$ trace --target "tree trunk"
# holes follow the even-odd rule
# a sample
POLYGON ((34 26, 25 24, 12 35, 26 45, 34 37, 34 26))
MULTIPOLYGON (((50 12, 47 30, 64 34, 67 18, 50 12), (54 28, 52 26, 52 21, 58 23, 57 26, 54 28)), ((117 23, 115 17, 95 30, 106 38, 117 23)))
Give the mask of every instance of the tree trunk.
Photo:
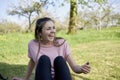
POLYGON ((71 0, 70 3, 70 17, 69 21, 70 19, 69 23, 68 32, 66 33, 71 34, 75 34, 76 30, 76 23, 77 9, 77 4, 76 0, 71 0))
POLYGON ((29 16, 29 26, 28 30, 31 30, 31 21, 29 16))
POLYGON ((28 28, 26 32, 30 32, 31 30, 31 25, 32 27, 31 23, 32 25, 31 20, 31 14, 30 12, 28 19, 29 23, 28 28))

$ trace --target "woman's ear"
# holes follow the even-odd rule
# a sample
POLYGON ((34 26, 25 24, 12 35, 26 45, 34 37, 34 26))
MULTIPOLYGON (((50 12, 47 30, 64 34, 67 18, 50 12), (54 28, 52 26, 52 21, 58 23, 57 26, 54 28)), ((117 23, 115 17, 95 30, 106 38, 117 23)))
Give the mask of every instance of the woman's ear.
POLYGON ((42 34, 40 32, 39 34, 40 38, 42 34))

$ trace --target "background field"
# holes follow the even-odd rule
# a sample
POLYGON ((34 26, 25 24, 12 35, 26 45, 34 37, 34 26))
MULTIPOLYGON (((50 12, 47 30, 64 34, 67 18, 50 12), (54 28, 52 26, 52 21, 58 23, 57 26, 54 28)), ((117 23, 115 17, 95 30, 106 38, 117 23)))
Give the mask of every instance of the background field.
MULTIPOLYGON (((76 35, 66 35, 66 33, 67 32, 63 31, 58 32, 57 36, 60 36, 65 38, 68 42, 71 48, 72 52, 71 54, 76 62, 77 63, 81 65, 88 61, 89 61, 92 68, 90 74, 76 74, 71 71, 73 78, 73 79, 78 80, 120 80, 120 27, 111 27, 113 28, 105 29, 100 31, 92 30, 84 30, 78 31, 76 35)), ((29 58, 27 56, 27 45, 30 40, 34 38, 34 33, 20 33, 14 32, 16 33, 12 33, 2 34, 0 36, 0 73, 2 73, 4 77, 8 77, 9 79, 10 80, 12 76, 14 76, 23 77, 26 69, 29 58)), ((32 74, 31 79, 32 80, 33 80, 34 76, 32 74)), ((33 73, 34 75, 34 72, 33 73)))

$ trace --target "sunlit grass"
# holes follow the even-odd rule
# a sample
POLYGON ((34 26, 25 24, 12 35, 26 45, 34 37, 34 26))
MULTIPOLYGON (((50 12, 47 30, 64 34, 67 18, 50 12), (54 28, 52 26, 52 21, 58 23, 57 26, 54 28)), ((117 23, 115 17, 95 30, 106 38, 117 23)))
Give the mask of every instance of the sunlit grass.
MULTIPOLYGON (((64 31, 58 32, 57 36, 59 36, 63 37, 67 40, 70 45, 72 53, 71 53, 73 57, 76 62, 77 63, 81 65, 88 61, 89 61, 92 68, 92 70, 90 74, 76 74, 71 71, 72 75, 75 80, 120 80, 120 39, 120 27, 115 27, 117 28, 112 28, 101 30, 103 31, 90 30, 78 31, 76 35, 66 35, 66 32, 64 31)), ((34 38, 34 34, 32 33, 10 33, 6 34, 0 35, 0 73, 2 73, 5 77, 9 77, 9 79, 13 76, 23 77, 26 69, 29 58, 27 56, 27 45, 30 40, 34 38)), ((33 80, 34 76, 33 77, 32 75, 31 80, 33 80)))
POLYGON ((58 33, 58 36, 65 37, 63 38, 67 39, 70 44, 71 45, 75 45, 79 43, 84 43, 94 41, 101 41, 106 40, 104 41, 109 40, 120 40, 120 28, 116 27, 116 29, 112 28, 111 30, 111 28, 102 30, 103 31, 89 30, 85 30, 77 31, 77 34, 73 35, 66 35, 65 36, 66 32, 62 32, 62 31, 58 33))
MULTIPOLYGON (((85 43, 78 45, 74 48, 72 50, 73 54, 72 54, 74 58, 77 62, 77 63, 82 64, 88 61, 89 61, 92 68, 92 70, 90 74, 86 75, 81 75, 83 76, 90 79, 95 80, 119 80, 120 78, 120 71, 119 73, 120 69, 118 66, 120 66, 120 53, 119 55, 120 49, 119 51, 120 47, 120 41, 94 41, 96 42, 85 43)), ((81 80, 83 79, 79 79, 77 80, 81 80)))

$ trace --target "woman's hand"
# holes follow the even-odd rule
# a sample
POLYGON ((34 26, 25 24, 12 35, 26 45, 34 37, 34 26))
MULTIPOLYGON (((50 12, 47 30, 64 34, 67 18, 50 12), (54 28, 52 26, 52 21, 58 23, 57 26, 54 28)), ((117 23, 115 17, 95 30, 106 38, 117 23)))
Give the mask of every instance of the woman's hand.
POLYGON ((87 63, 81 66, 81 72, 85 74, 89 73, 91 69, 91 68, 88 61, 87 63))
POLYGON ((14 77, 13 76, 12 80, 24 80, 22 78, 14 77))

